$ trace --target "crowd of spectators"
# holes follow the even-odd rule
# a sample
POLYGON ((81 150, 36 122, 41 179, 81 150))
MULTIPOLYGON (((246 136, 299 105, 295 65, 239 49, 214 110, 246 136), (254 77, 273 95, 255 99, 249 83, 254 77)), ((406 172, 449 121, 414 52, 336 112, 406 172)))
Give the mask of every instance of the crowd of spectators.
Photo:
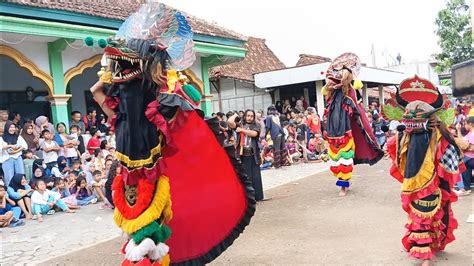
MULTIPOLYGON (((36 220, 42 223, 44 215, 52 215, 58 211, 73 213, 83 206, 101 202, 100 209, 113 209, 110 188, 113 174, 118 166, 115 156, 115 135, 109 129, 104 116, 98 115, 95 109, 89 108, 85 116, 77 111, 72 112, 68 127, 63 123, 51 124, 46 116, 39 116, 34 120, 21 118, 21 114, 0 110, 0 221, 0 227, 24 225, 25 220, 36 220)), ((234 146, 238 157, 255 187, 257 200, 264 200, 260 171, 265 169, 286 167, 297 163, 322 162, 328 160, 328 146, 323 137, 325 129, 322 116, 301 97, 297 101, 295 97, 278 102, 267 109, 266 113, 262 110, 230 111, 225 114, 221 112, 212 115, 218 120, 219 131, 217 137, 224 146, 234 146)), ((461 196, 469 195, 471 191, 472 170, 474 166, 474 112, 470 101, 457 100, 452 103, 456 110, 455 121, 449 128, 452 135, 464 155, 464 161, 467 169, 463 174, 463 179, 456 186, 456 193, 461 196)), ((378 144, 385 149, 387 139, 395 134, 400 123, 396 121, 387 121, 382 117, 380 106, 374 102, 368 107, 366 111, 378 144)))
POLYGON ((9 226, 13 227, 23 225, 26 220, 36 220, 42 223, 44 215, 52 215, 58 211, 73 213, 82 206, 102 202, 100 209, 113 209, 113 203, 106 188, 111 186, 108 177, 111 168, 116 167, 115 148, 115 134, 109 130, 104 116, 98 115, 95 109, 89 107, 87 114, 83 115, 77 111, 72 112, 68 127, 62 122, 52 125, 46 116, 40 116, 35 119, 23 119, 19 113, 10 113, 5 110, 0 110, 0 174, 1 178, 0 187, 0 227, 9 226))

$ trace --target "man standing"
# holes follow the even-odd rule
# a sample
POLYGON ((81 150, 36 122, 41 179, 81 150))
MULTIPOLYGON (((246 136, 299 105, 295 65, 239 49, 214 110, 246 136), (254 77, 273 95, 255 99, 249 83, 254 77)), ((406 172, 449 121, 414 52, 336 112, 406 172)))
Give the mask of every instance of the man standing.
POLYGON ((226 120, 226 116, 224 113, 220 112, 219 111, 216 115, 218 122, 219 128, 219 132, 216 136, 220 143, 224 143, 226 139, 228 128, 228 126, 226 120))
POLYGON ((6 110, 0 110, 0 138, 3 134, 4 128, 6 123, 8 120, 8 111, 6 110))
POLYGON ((98 127, 97 126, 97 113, 95 108, 91 107, 90 106, 87 110, 87 114, 84 118, 85 129, 85 133, 90 133, 92 128, 98 127))
POLYGON ((287 155, 285 146, 284 133, 283 129, 281 128, 279 118, 275 107, 271 106, 267 110, 267 116, 265 119, 265 130, 266 134, 265 135, 266 137, 269 133, 272 140, 274 149, 274 167, 277 168, 281 167, 283 165, 288 165, 288 162, 286 161, 287 155))
POLYGON ((376 138, 377 142, 380 146, 381 147, 383 147, 386 141, 386 133, 385 133, 387 130, 387 122, 383 119, 382 119, 380 115, 376 114, 374 114, 373 117, 372 127, 374 131, 374 134, 376 138))
POLYGON ((228 121, 228 125, 237 132, 237 152, 236 156, 241 159, 243 165, 247 175, 252 182, 252 185, 255 191, 255 200, 260 201, 264 199, 263 188, 260 169, 261 160, 260 155, 260 151, 258 145, 260 127, 256 122, 255 116, 256 116, 255 112, 249 109, 245 111, 243 120, 236 122, 234 121, 238 114, 234 114, 228 121))
POLYGON ((22 127, 23 124, 21 122, 21 114, 17 112, 14 112, 11 117, 11 120, 16 127, 17 129, 17 131, 19 134, 22 127))
POLYGON ((70 126, 74 126, 72 125, 79 127, 79 129, 82 131, 80 132, 85 132, 85 125, 83 121, 82 120, 82 116, 81 112, 77 111, 73 111, 71 114, 71 119, 70 126))

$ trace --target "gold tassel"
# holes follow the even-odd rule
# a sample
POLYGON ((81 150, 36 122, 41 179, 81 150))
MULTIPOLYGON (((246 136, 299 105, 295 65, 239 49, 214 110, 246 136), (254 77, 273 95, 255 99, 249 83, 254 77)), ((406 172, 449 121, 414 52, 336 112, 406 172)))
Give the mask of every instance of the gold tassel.
POLYGON ((410 203, 410 208, 413 212, 416 215, 423 218, 430 218, 434 216, 437 213, 441 206, 441 200, 442 196, 440 192, 440 189, 438 189, 432 194, 437 195, 438 195, 437 199, 434 200, 435 204, 433 205, 436 206, 432 211, 428 212, 422 212, 413 207, 412 203, 410 203))
POLYGON ((426 253, 430 252, 431 250, 431 248, 429 247, 415 247, 415 246, 411 248, 410 251, 411 252, 426 253))
POLYGON ((430 232, 423 232, 421 233, 413 232, 408 236, 415 239, 422 239, 429 238, 430 236, 430 232))
POLYGON ((441 225, 442 221, 440 220, 433 222, 432 226, 435 227, 439 227, 441 225))

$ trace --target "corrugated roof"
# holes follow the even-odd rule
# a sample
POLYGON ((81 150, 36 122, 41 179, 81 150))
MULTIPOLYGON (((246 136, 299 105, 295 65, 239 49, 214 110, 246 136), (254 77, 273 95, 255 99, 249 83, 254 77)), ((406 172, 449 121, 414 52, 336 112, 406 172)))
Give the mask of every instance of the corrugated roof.
POLYGON ((223 77, 236 79, 253 82, 254 81, 253 74, 257 73, 285 68, 284 64, 271 50, 265 43, 265 39, 249 37, 246 44, 247 52, 245 58, 241 61, 225 65, 214 67, 209 70, 209 76, 212 81, 223 77))

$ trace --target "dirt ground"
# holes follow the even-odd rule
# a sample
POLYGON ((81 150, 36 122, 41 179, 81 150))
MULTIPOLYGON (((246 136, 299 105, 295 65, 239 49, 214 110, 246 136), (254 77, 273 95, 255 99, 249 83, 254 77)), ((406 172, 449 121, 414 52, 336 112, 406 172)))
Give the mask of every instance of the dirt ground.
MULTIPOLYGON (((266 197, 272 199, 258 204, 256 214, 242 236, 237 239, 231 247, 212 263, 212 265, 418 265, 418 261, 409 258, 402 248, 401 239, 405 231, 406 214, 401 208, 399 192, 400 184, 390 177, 388 171, 389 165, 388 161, 383 161, 374 166, 355 166, 352 189, 347 197, 339 198, 334 178, 329 172, 316 175, 266 191, 266 197)), ((440 252, 433 265, 473 265, 473 224, 465 222, 469 215, 474 212, 472 196, 462 198, 454 204, 454 214, 459 223, 459 229, 455 231, 456 240, 448 246, 445 252, 440 252)), ((118 265, 124 256, 118 253, 125 239, 118 238, 113 240, 51 260, 41 265, 118 265)))

